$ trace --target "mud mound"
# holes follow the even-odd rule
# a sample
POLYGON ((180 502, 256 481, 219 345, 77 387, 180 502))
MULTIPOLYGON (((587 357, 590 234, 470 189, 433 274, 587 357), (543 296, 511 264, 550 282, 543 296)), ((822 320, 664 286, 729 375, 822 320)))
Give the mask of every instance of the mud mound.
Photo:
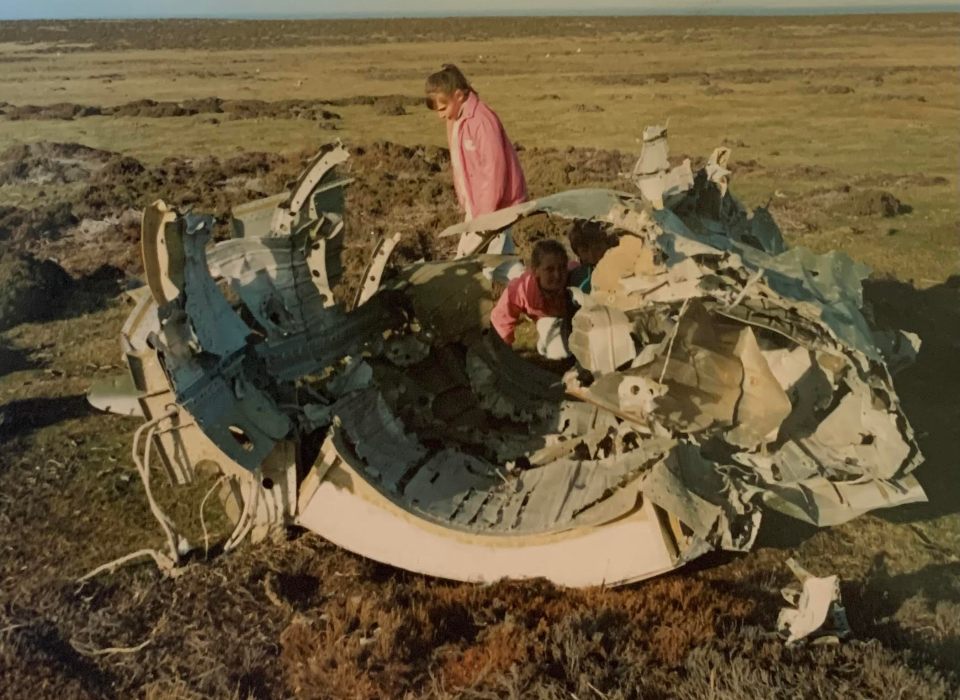
POLYGON ((845 205, 847 210, 857 216, 881 216, 889 218, 912 211, 912 208, 904 204, 890 192, 879 190, 860 190, 862 191, 851 192, 845 205))
POLYGON ((223 99, 216 97, 209 97, 207 98, 200 98, 184 100, 180 104, 183 108, 194 113, 220 113, 224 110, 222 109, 223 99))
POLYGON ((115 107, 107 112, 115 116, 132 117, 174 117, 185 116, 197 113, 172 102, 159 102, 149 99, 142 99, 115 107))
POLYGON ((305 100, 291 99, 272 102, 254 99, 244 100, 225 100, 215 97, 209 97, 178 102, 168 101, 140 100, 105 109, 103 113, 121 117, 139 117, 160 118, 188 116, 201 113, 224 113, 235 119, 276 118, 286 118, 309 119, 320 121, 339 119, 338 115, 323 108, 324 103, 317 100, 305 100))
MULTIPOLYGON (((169 157, 157 165, 147 165, 132 157, 96 151, 68 143, 62 155, 88 155, 103 160, 89 176, 88 185, 72 203, 30 210, 0 208, 0 238, 18 242, 16 249, 44 257, 54 256, 72 275, 86 275, 101 264, 112 263, 131 273, 139 272, 137 213, 158 197, 179 208, 191 206, 219 217, 218 236, 228 235, 227 220, 232 206, 285 190, 313 154, 309 152, 281 155, 249 151, 224 160, 211 157, 197 159, 169 157)), ((403 236, 395 254, 397 262, 405 264, 421 258, 431 260, 451 255, 457 241, 437 238, 439 232, 462 217, 454 193, 447 149, 430 146, 406 146, 384 141, 354 147, 346 172, 356 180, 347 190, 347 246, 344 254, 347 280, 359 277, 377 238, 398 233, 403 236)), ((524 150, 519 148, 532 198, 573 187, 624 186, 615 173, 628 171, 634 160, 633 154, 582 148, 524 150)), ((566 232, 541 221, 537 228, 520 227, 515 234, 521 254, 526 253, 532 242, 545 236, 562 236, 566 232)))
POLYGON ((10 121, 27 120, 71 120, 82 117, 101 115, 101 108, 70 103, 57 103, 49 105, 23 105, 19 106, 9 105, 4 108, 4 114, 10 121))
POLYGON ((91 178, 90 184, 82 194, 75 210, 78 216, 93 219, 103 219, 123 208, 142 208, 159 197, 176 206, 192 205, 225 217, 233 206, 260 196, 262 190, 278 192, 283 190, 285 183, 293 179, 302 163, 299 156, 289 158, 273 154, 257 153, 246 153, 224 161, 211 157, 200 159, 170 158, 164 160, 158 166, 148 167, 128 156, 117 156, 91 178), (248 188, 243 185, 252 178, 260 181, 255 188, 248 188), (231 179, 243 176, 239 181, 231 179))
MULTIPOLYGON (((817 188, 799 196, 776 199, 770 204, 787 233, 806 233, 833 228, 844 222, 851 226, 858 226, 871 220, 879 226, 882 219, 894 217, 912 212, 912 207, 902 202, 889 191, 870 187, 866 188, 845 184, 837 187, 817 188)), ((815 177, 822 169, 811 168, 811 177, 815 177)))
MULTIPOLYGON (((397 262, 406 263, 422 258, 430 260, 453 253, 455 241, 437 239, 436 234, 461 218, 449 173, 449 153, 446 149, 430 146, 409 147, 383 141, 352 149, 352 157, 347 166, 350 175, 357 178, 346 191, 346 224, 349 237, 345 254, 346 280, 358 279, 368 260, 369 251, 378 238, 400 233, 402 238, 395 254, 397 262)), ((347 294, 351 293, 352 287, 348 281, 347 294)))
POLYGON ((720 86, 716 85, 711 85, 704 90, 704 94, 708 96, 715 96, 719 95, 730 94, 734 92, 734 90, 720 86))
MULTIPOLYGON (((339 119, 339 115, 326 109, 330 103, 325 101, 292 99, 271 102, 260 100, 225 100, 215 97, 176 101, 158 101, 150 99, 141 99, 111 107, 91 106, 69 103, 62 103, 41 106, 33 105, 20 106, 5 104, 0 110, 10 121, 36 119, 65 120, 91 116, 103 116, 149 118, 166 118, 190 116, 203 113, 219 114, 224 112, 234 119, 272 118, 283 119, 309 119, 319 121, 329 121, 339 119)), ((382 99, 392 104, 404 104, 409 98, 388 96, 384 98, 374 98, 370 104, 378 105, 382 99)))
MULTIPOLYGON (((91 149, 75 144, 37 145, 40 153, 96 159, 97 169, 90 172, 87 186, 73 202, 28 211, 14 207, 0 208, 0 238, 16 243, 14 249, 42 257, 55 257, 72 275, 84 275, 109 262, 132 274, 139 273, 139 212, 158 197, 179 208, 190 206, 218 216, 217 236, 228 236, 227 222, 232 206, 287 189, 313 153, 279 154, 250 152, 224 159, 169 157, 157 165, 147 165, 131 157, 91 149)), ((400 233, 402 237, 395 255, 401 265, 421 258, 431 260, 451 255, 457 241, 438 238, 437 233, 462 218, 454 193, 447 149, 430 146, 406 146, 384 141, 355 147, 346 171, 356 179, 347 191, 346 294, 352 294, 351 280, 359 278, 376 239, 400 233)), ((615 173, 628 171, 635 159, 632 154, 587 148, 519 150, 532 198, 573 187, 624 186, 615 173)), ((567 228, 540 221, 536 227, 518 227, 515 236, 521 254, 526 254, 534 241, 544 236, 563 236, 567 228)), ((24 155, 26 146, 3 155, 24 155)))
POLYGON ((20 323, 48 318, 54 312, 56 299, 72 286, 72 279, 60 266, 49 260, 39 260, 27 254, 0 253, 0 330, 4 330, 20 323))
POLYGON ((62 184, 86 179, 93 172, 97 170, 113 156, 111 152, 93 148, 76 143, 62 143, 42 141, 28 144, 19 144, 11 147, 0 153, 0 185, 19 183, 46 184, 51 183, 62 184))
POLYGON ((238 119, 267 118, 290 119, 308 119, 318 121, 334 120, 340 118, 338 114, 329 111, 324 108, 325 103, 317 100, 307 100, 289 99, 272 102, 268 102, 260 100, 226 100, 221 102, 221 111, 238 119))
POLYGON ((387 101, 401 104, 405 106, 422 106, 425 98, 416 96, 393 94, 387 95, 363 95, 332 99, 325 103, 335 107, 350 106, 373 106, 379 103, 387 101))
POLYGON ((610 187, 616 189, 634 189, 618 174, 629 172, 636 160, 636 155, 613 150, 568 147, 564 149, 546 148, 522 149, 520 154, 531 197, 536 197, 571 188, 590 187, 610 187))
POLYGON ((799 91, 805 94, 824 94, 833 95, 852 94, 856 91, 852 87, 845 85, 840 85, 833 84, 829 85, 816 85, 806 86, 799 91))
POLYGON ((374 104, 374 109, 377 114, 383 116, 402 116, 408 113, 402 101, 395 100, 388 98, 379 101, 374 104))

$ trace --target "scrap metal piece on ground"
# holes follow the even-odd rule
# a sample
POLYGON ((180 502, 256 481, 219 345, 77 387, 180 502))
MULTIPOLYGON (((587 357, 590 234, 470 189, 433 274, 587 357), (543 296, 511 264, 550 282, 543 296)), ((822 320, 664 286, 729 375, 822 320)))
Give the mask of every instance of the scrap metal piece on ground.
MULTIPOLYGON (((335 303, 345 237, 340 146, 321 151, 291 192, 235 208, 234 239, 207 246, 210 218, 180 214, 159 202, 144 213, 143 250, 148 289, 137 295, 121 340, 141 412, 148 421, 167 421, 148 437, 175 483, 189 483, 198 468, 211 468, 225 476, 222 498, 237 527, 224 548, 296 522, 359 554, 424 574, 474 581, 543 576, 563 585, 614 585, 668 572, 715 546, 744 551, 752 546, 765 508, 818 525, 834 525, 871 510, 925 498, 912 472, 922 459, 884 362, 901 366, 917 348, 913 339, 871 328, 861 310, 864 268, 841 254, 788 249, 769 211, 748 212, 729 192, 730 152, 719 148, 695 176, 686 164, 670 169, 664 128, 644 132, 644 151, 633 173, 639 194, 599 189, 573 190, 543 197, 451 227, 440 236, 470 234, 483 243, 520 219, 546 217, 605 223, 616 240, 594 270, 592 292, 578 294, 568 345, 580 365, 566 372, 506 347, 488 325, 494 292, 484 269, 516 274, 517 258, 476 254, 449 261, 420 262, 385 273, 394 239, 385 239, 372 257, 351 308, 335 303)), ((829 587, 812 583, 802 612, 792 616, 792 634, 814 625, 805 615, 829 587)))
POLYGON ((847 619, 846 612, 841 602, 839 580, 838 576, 814 577, 791 558, 787 560, 787 565, 802 584, 802 590, 791 588, 783 588, 782 595, 792 607, 783 607, 778 615, 777 626, 778 632, 786 637, 786 643, 789 647, 803 640, 810 640, 813 644, 836 643, 850 636, 851 632, 847 619))

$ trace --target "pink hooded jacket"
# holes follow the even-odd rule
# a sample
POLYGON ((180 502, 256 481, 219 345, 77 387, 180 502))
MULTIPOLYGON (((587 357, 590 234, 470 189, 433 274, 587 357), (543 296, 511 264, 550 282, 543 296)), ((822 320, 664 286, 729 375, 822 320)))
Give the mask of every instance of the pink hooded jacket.
POLYGON ((447 122, 447 131, 456 193, 467 220, 525 201, 527 194, 525 181, 517 155, 497 115, 472 92, 464 102, 458 120, 447 122))
POLYGON ((566 312, 566 294, 562 295, 558 300, 545 297, 532 270, 526 270, 522 275, 510 281, 492 311, 490 317, 491 324, 501 338, 509 345, 513 345, 515 338, 515 328, 521 316, 526 314, 533 322, 545 317, 563 317, 566 312))

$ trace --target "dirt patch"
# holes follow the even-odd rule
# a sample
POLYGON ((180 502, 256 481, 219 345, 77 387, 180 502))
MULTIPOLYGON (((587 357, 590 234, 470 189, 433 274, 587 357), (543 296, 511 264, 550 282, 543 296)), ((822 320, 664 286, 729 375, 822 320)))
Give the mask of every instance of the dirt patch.
POLYGON ((85 179, 115 155, 111 152, 93 148, 76 143, 60 143, 43 141, 27 144, 21 144, 13 146, 0 153, 0 185, 21 183, 44 184, 60 184, 73 182, 85 179))

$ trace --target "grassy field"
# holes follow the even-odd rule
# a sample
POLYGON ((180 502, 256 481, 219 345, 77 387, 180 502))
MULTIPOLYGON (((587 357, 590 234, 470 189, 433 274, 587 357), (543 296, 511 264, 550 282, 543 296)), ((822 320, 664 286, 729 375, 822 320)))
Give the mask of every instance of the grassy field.
MULTIPOLYGON (((337 22, 0 22, 0 246, 56 257, 79 282, 45 322, 18 324, 0 336, 0 697, 563 697, 947 697, 960 692, 960 498, 956 457, 960 371, 956 366, 960 305, 958 238, 960 226, 960 14, 794 18, 602 18, 337 22), (644 125, 669 122, 673 155, 701 161, 719 144, 733 148, 733 192, 750 207, 769 202, 790 243, 818 250, 842 249, 875 269, 865 293, 879 322, 917 331, 925 343, 917 364, 897 377, 897 386, 928 462, 918 472, 932 501, 815 532, 790 521, 769 519, 755 552, 735 557, 718 555, 670 576, 618 590, 563 591, 539 582, 476 587, 424 579, 358 559, 309 534, 195 562, 174 582, 141 566, 77 587, 73 579, 106 560, 160 541, 128 457, 135 421, 92 413, 82 397, 91 380, 119 368, 118 333, 127 309, 117 292, 125 277, 138 274, 135 231, 122 218, 157 196, 219 212, 293 177, 307 152, 336 137, 353 148, 349 263, 363 262, 371 232, 402 232, 404 259, 444 255, 434 235, 456 218, 442 125, 419 104, 424 76, 450 60, 460 65, 523 149, 520 154, 534 196, 584 184, 630 188, 618 175, 632 166, 644 125), (787 649, 772 634, 789 555, 817 574, 839 573, 855 639, 840 646, 787 649), (48 176, 70 159, 57 144, 81 144, 111 153, 83 156, 87 174, 48 176), (44 144, 49 155, 30 163, 20 144, 44 144), (137 652, 94 653, 108 647, 137 647, 137 652), (60 201, 70 204, 69 216, 51 214, 60 201)), ((161 492, 193 541, 202 541, 196 509, 206 483, 186 493, 161 492)))

